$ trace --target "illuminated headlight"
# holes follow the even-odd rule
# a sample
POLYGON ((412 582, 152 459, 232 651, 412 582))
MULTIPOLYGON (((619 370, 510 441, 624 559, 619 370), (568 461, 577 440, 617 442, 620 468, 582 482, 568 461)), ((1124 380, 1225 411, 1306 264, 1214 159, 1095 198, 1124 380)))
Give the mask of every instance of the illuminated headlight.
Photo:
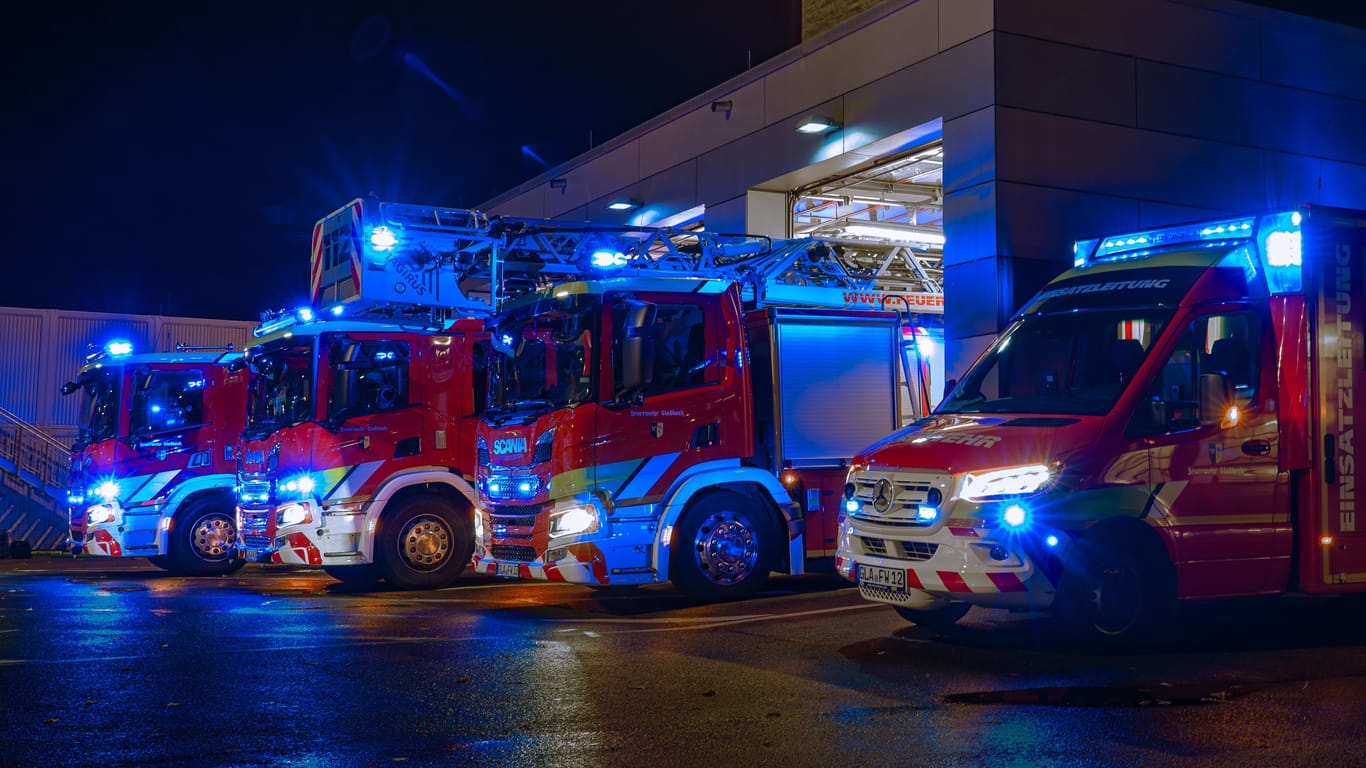
POLYGON ((308 523, 312 521, 311 510, 309 506, 305 504, 291 504, 283 507, 278 511, 277 524, 279 527, 290 526, 308 523))
POLYGON ((113 481, 106 481, 93 489, 93 494, 102 498, 107 502, 111 502, 119 497, 121 490, 119 484, 113 481))
POLYGON ((553 515, 550 520, 550 537, 580 534, 591 533, 598 531, 598 516, 595 508, 591 506, 580 506, 570 508, 553 515))
POLYGON ((969 500, 975 500, 996 497, 1022 495, 1036 492, 1047 486, 1053 477, 1053 473, 1047 466, 1035 464, 989 471, 981 473, 971 473, 963 475, 960 497, 969 500))
POLYGON ((315 480, 310 475, 301 475, 288 480, 280 486, 282 490, 291 493, 302 495, 307 495, 312 493, 316 486, 315 480))
POLYGON ((116 518, 116 513, 112 506, 100 504, 89 507, 86 512, 89 524, 101 524, 112 523, 116 518))

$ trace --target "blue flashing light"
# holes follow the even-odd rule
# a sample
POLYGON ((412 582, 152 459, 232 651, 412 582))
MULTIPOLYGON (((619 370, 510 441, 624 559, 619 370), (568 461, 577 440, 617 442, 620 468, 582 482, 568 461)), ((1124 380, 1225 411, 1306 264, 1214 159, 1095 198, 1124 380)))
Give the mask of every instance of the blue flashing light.
POLYGON ((1059 543, 1059 538, 1055 535, 1049 535, 1045 538, 1045 542, 1048 547, 1056 547, 1059 543))
POLYGON ((917 521, 925 523, 931 523, 937 519, 940 511, 938 507, 921 505, 917 509, 917 521))
POLYGON ((1088 262, 1104 259, 1135 258, 1148 255, 1153 248, 1185 244, 1200 244, 1218 241, 1233 241, 1251 238, 1254 232, 1255 219, 1249 217, 1221 221, 1176 226, 1112 236, 1100 239, 1083 240, 1074 242, 1074 266, 1082 266, 1088 262))
POLYGON ((341 316, 344 311, 344 305, 336 305, 330 309, 330 313, 334 316, 341 316))
POLYGON ((200 379, 196 379, 186 382, 186 389, 202 389, 205 385, 205 380, 201 378, 200 379))
POLYGON ((593 252, 590 259, 591 263, 594 267, 607 269, 621 267, 625 265, 627 261, 626 257, 622 252, 605 248, 601 248, 593 252))
POLYGON ((386 226, 377 226, 370 232, 369 241, 374 251, 383 253, 391 250, 397 245, 398 239, 397 234, 386 226))
POLYGON ((133 351, 133 346, 131 342, 126 340, 112 340, 105 345, 105 350, 108 355, 113 356, 123 356, 130 355, 133 351))
POLYGON ((852 514, 857 513, 860 509, 860 502, 853 499, 849 499, 844 502, 844 507, 846 512, 852 514))
POLYGON ((308 323, 313 321, 315 317, 314 313, 311 308, 305 307, 296 310, 295 316, 298 322, 303 323, 308 323))
POLYGON ((377 360, 391 361, 395 359, 395 352, 391 351, 380 351, 375 353, 374 359, 377 360))
POLYGON ((1028 519, 1028 514, 1024 507, 1018 504, 1011 504, 1004 509, 1002 515, 1003 522, 1009 527, 1014 529, 1018 529, 1024 526, 1028 519))
POLYGON ((94 494, 99 496, 106 502, 110 502, 118 498, 121 491, 119 484, 113 481, 105 481, 93 489, 94 494))
POLYGON ((1297 292, 1302 289, 1303 280, 1302 225, 1303 217, 1298 210, 1264 217, 1259 223, 1257 237, 1258 248, 1265 266, 1268 286, 1273 293, 1297 292))
POLYGON ((309 475, 305 474, 290 479, 281 486, 283 490, 304 495, 312 493, 316 486, 316 481, 309 475))

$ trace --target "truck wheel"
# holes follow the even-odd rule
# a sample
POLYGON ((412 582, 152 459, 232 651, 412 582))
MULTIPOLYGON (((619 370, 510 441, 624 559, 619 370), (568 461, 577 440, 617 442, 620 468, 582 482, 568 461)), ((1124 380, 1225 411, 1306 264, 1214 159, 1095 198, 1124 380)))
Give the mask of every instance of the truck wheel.
POLYGON ((1082 540, 1082 549, 1072 571, 1064 577, 1062 596, 1068 620, 1085 639, 1116 645, 1127 644, 1148 637, 1169 613, 1174 603, 1170 565, 1151 554, 1128 551, 1123 545, 1103 540, 1093 542, 1082 540))
POLYGON ((670 577, 680 591, 695 599, 708 602, 737 599, 751 595, 764 586, 772 569, 780 539, 776 523, 768 510, 758 507, 744 496, 734 492, 724 491, 709 494, 689 506, 676 527, 671 550, 670 577))
POLYGON ((381 520, 376 545, 375 564, 386 581, 393 587, 410 590, 442 588, 451 584, 459 577, 470 563, 473 551, 473 527, 471 522, 458 515, 446 501, 438 496, 425 494, 410 498, 381 520))
POLYGON ((236 538, 233 506, 224 499, 210 497, 189 502, 173 519, 169 535, 169 558, 173 572, 192 576, 225 575, 235 572, 244 565, 244 561, 233 556, 236 538))
POLYGON ((381 580, 382 575, 374 564, 366 564, 364 565, 334 566, 324 566, 322 570, 331 577, 349 586, 358 587, 373 587, 381 580))
POLYGON ((919 626, 934 630, 946 629, 954 624, 970 611, 971 603, 952 603, 933 609, 916 609, 899 606, 893 606, 894 610, 903 618, 919 626))

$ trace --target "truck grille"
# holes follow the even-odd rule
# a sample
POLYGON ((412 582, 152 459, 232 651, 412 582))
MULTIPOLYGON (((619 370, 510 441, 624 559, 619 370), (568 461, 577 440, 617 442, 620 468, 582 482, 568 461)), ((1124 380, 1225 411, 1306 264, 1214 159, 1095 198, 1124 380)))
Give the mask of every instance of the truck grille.
POLYGON ((270 512, 252 512, 244 511, 240 513, 242 530, 240 532, 244 546, 249 549, 261 550, 269 548, 273 538, 272 533, 269 529, 270 512))
POLYGON ((491 552, 495 560, 503 561, 530 562, 534 561, 536 553, 533 547, 529 546, 503 545, 494 544, 491 548, 491 552))
POLYGON ((239 500, 244 507, 252 507, 259 508, 269 506, 272 498, 272 484, 270 480, 262 476, 255 476, 242 479, 239 484, 239 500))
POLYGON ((510 539, 529 540, 533 537, 539 506, 507 505, 494 506, 489 515, 489 522, 491 531, 496 539, 510 539))
POLYGON ((888 542, 880 537, 860 537, 865 552, 869 554, 896 559, 915 561, 925 561, 931 559, 937 551, 938 544, 929 542, 907 541, 894 542, 895 546, 889 551, 888 542))
POLYGON ((846 514, 853 519, 891 526, 926 528, 935 525, 936 519, 922 520, 918 515, 921 506, 940 508, 952 487, 950 475, 916 472, 861 472, 851 476, 850 481, 854 487, 853 500, 858 501, 858 511, 846 514))

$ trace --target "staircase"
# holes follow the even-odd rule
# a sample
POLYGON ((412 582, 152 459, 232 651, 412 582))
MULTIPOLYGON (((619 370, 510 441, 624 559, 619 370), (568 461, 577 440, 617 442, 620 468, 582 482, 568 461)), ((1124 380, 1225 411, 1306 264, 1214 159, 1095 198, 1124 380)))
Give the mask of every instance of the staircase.
POLYGON ((4 408, 0 408, 0 530, 9 529, 11 541, 26 540, 34 550, 63 550, 68 534, 66 488, 69 478, 70 451, 67 445, 4 408))

